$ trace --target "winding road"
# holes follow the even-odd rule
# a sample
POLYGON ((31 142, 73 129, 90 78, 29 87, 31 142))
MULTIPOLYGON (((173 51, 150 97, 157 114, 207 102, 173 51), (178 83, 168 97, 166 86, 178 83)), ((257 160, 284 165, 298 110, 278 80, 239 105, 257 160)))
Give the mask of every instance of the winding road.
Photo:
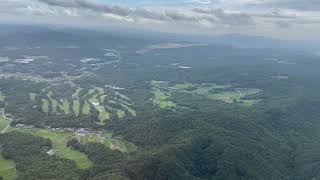
POLYGON ((12 121, 14 120, 5 116, 5 110, 3 107, 2 112, 2 117, 7 120, 11 122, 8 124, 9 125, 5 127, 1 132, 3 135, 5 133, 8 128, 9 128, 12 121))

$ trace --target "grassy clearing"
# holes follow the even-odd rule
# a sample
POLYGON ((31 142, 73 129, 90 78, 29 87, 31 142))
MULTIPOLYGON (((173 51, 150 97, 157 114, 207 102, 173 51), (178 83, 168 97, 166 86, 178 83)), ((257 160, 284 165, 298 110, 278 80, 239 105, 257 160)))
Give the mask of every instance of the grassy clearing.
POLYGON ((56 113, 57 111, 58 102, 54 99, 52 98, 53 92, 51 91, 50 90, 47 94, 47 96, 51 102, 52 106, 52 113, 56 113))
MULTIPOLYGON (((8 131, 17 131, 32 134, 32 135, 50 139, 53 144, 53 148, 56 154, 61 158, 69 159, 74 161, 80 169, 87 169, 93 166, 93 164, 86 155, 78 151, 73 150, 67 147, 67 142, 73 138, 79 139, 81 143, 98 142, 103 144, 112 149, 116 149, 122 152, 130 152, 136 150, 136 145, 129 143, 125 143, 120 140, 112 140, 112 133, 105 133, 100 136, 89 134, 83 137, 78 137, 72 133, 68 132, 53 132, 49 130, 45 129, 40 129, 29 127, 25 128, 9 128, 8 131)), ((17 177, 17 172, 15 168, 15 164, 12 161, 4 159, 0 153, 0 176, 4 177, 4 179, 11 180, 17 177)), ((0 122, 8 122, 3 116, 0 120, 0 122)))
POLYGON ((170 94, 162 92, 161 91, 157 89, 158 90, 153 91, 153 93, 157 101, 159 101, 158 104, 159 102, 159 107, 164 109, 168 109, 176 107, 176 104, 168 100, 168 99, 170 96, 170 94))
POLYGON ((245 105, 248 106, 252 105, 256 102, 259 102, 259 100, 243 100, 241 99, 247 96, 256 94, 260 92, 260 90, 258 89, 238 89, 234 91, 230 91, 214 94, 209 94, 208 97, 212 99, 217 100, 223 101, 226 103, 233 103, 237 102, 237 103, 241 102, 245 105))
POLYGON ((79 116, 80 112, 80 101, 78 100, 73 100, 73 104, 72 108, 76 116, 79 116))
POLYGON ((242 105, 249 107, 254 105, 262 101, 263 100, 259 99, 257 100, 242 100, 242 105))
POLYGON ((0 119, 0 133, 6 129, 10 124, 10 121, 4 118, 3 115, 3 109, 0 109, 1 114, 0 119))
POLYGON ((86 101, 85 101, 82 108, 82 114, 89 115, 90 115, 90 111, 91 109, 90 104, 86 101))
POLYGON ((29 97, 31 101, 36 101, 36 94, 34 93, 29 93, 29 97))
POLYGON ((105 121, 110 119, 110 115, 109 112, 107 112, 105 108, 101 106, 97 107, 96 107, 99 112, 99 119, 101 123, 105 123, 105 121))
POLYGON ((160 103, 160 108, 172 108, 176 107, 176 104, 170 101, 165 101, 160 103))
POLYGON ((194 93, 202 95, 208 93, 212 90, 219 89, 225 89, 233 86, 229 85, 219 85, 212 83, 203 85, 198 85, 197 84, 196 89, 192 90, 192 93, 194 93))
POLYGON ((49 111, 49 104, 48 100, 44 99, 42 99, 42 103, 41 107, 43 112, 48 113, 49 111))
POLYGON ((131 99, 128 97, 118 92, 115 92, 115 95, 121 98, 126 101, 130 101, 131 99))
POLYGON ((175 89, 186 89, 187 88, 195 86, 191 83, 184 83, 182 84, 176 84, 172 87, 175 89))
POLYGON ((108 120, 110 119, 110 114, 103 105, 100 104, 104 102, 104 101, 107 96, 102 94, 104 93, 104 91, 102 88, 95 87, 95 88, 89 90, 88 95, 92 97, 88 100, 90 104, 92 104, 99 113, 99 117, 100 123, 104 123, 108 120))
POLYGON ((66 114, 70 114, 70 110, 69 103, 67 99, 68 98, 65 98, 61 107, 61 108, 64 112, 66 114))
POLYGON ((136 116, 136 111, 128 106, 123 104, 120 105, 129 111, 129 112, 132 116, 136 116))
POLYGON ((81 143, 85 143, 96 142, 103 144, 107 147, 118 150, 125 153, 134 151, 138 148, 134 144, 130 143, 126 143, 121 140, 112 139, 112 133, 103 133, 103 135, 99 136, 88 134, 83 137, 78 137, 72 133, 64 132, 53 132, 45 129, 29 128, 25 128, 21 129, 9 129, 13 131, 18 131, 31 134, 37 136, 50 139, 53 144, 53 148, 55 152, 59 157, 69 159, 75 161, 77 165, 80 169, 86 169, 92 167, 93 163, 90 161, 86 155, 78 151, 73 150, 67 147, 66 143, 73 138, 77 138, 81 143))
POLYGON ((120 117, 120 119, 126 116, 125 112, 122 110, 117 110, 117 115, 119 119, 120 117))
POLYGON ((12 180, 16 178, 17 178, 18 174, 17 175, 17 170, 16 170, 14 162, 10 160, 5 159, 1 154, 0 152, 0 176, 3 177, 4 180, 12 180))
POLYGON ((254 99, 245 99, 247 96, 254 95, 262 91, 258 89, 242 88, 231 88, 234 87, 230 84, 223 84, 221 85, 213 83, 209 83, 195 84, 190 83, 172 84, 168 82, 160 81, 151 81, 151 85, 154 87, 152 92, 154 95, 156 100, 155 101, 156 104, 159 104, 160 108, 172 108, 177 105, 172 102, 167 100, 170 98, 171 93, 176 92, 181 92, 200 95, 204 96, 210 99, 221 101, 228 103, 237 103, 244 106, 251 106, 255 104, 260 102, 262 100, 254 99))
POLYGON ((153 93, 157 99, 162 100, 163 100, 163 101, 168 99, 168 98, 171 96, 167 94, 160 91, 161 90, 157 90, 153 92, 153 93))
POLYGON ((73 105, 72 108, 76 116, 79 116, 80 112, 80 107, 79 94, 82 89, 83 88, 77 88, 75 92, 72 96, 73 101, 73 105))
POLYGON ((86 155, 78 151, 73 150, 67 147, 66 143, 73 138, 73 134, 63 133, 55 133, 47 130, 41 129, 29 128, 31 129, 14 129, 14 130, 22 132, 29 133, 36 136, 39 136, 44 138, 48 138, 52 141, 55 152, 59 157, 69 159, 75 161, 77 165, 80 169, 85 169, 89 168, 93 166, 93 164, 88 158, 86 155))
MULTIPOLYGON (((132 116, 136 116, 135 110, 131 108, 132 103, 130 98, 118 92, 115 92, 114 96, 109 98, 111 100, 113 99, 123 105, 123 108, 119 109, 113 109, 116 111, 112 111, 112 108, 106 106, 107 102, 106 101, 110 94, 106 95, 103 88, 97 87, 92 88, 88 90, 86 94, 80 97, 80 93, 82 92, 83 88, 77 87, 79 88, 74 89, 71 99, 67 97, 60 101, 55 98, 55 92, 51 91, 46 92, 48 98, 42 100, 42 111, 46 113, 52 113, 53 115, 57 115, 58 109, 62 111, 62 113, 67 114, 74 113, 75 116, 87 115, 91 115, 92 107, 99 113, 98 117, 100 121, 98 123, 104 124, 106 121, 111 119, 111 114, 117 116, 120 118, 122 118, 127 115, 131 114, 132 116), (128 113, 125 113, 127 109, 128 113)), ((30 94, 30 99, 36 99, 36 94, 30 94)))

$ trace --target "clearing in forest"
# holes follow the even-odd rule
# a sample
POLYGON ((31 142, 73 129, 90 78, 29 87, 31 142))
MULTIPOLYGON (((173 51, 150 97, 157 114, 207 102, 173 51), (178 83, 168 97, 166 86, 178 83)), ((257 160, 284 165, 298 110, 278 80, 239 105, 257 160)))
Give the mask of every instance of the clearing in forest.
POLYGON ((79 117, 80 111, 80 101, 79 94, 82 89, 83 88, 77 88, 75 92, 72 96, 73 101, 72 105, 73 103, 72 107, 73 111, 77 117, 78 115, 79 117))
POLYGON ((89 115, 90 115, 90 109, 91 111, 90 104, 86 101, 85 100, 83 106, 82 110, 82 114, 89 115))
POLYGON ((48 113, 49 111, 49 104, 48 100, 44 99, 42 99, 42 106, 41 104, 42 110, 43 112, 48 113))
POLYGON ((17 178, 18 174, 17 176, 17 171, 15 167, 15 163, 12 161, 4 158, 1 154, 1 151, 0 154, 0 177, 3 177, 4 180, 11 180, 17 178))
POLYGON ((65 114, 70 114, 69 102, 68 102, 67 98, 65 98, 62 103, 62 107, 60 104, 60 108, 64 111, 65 114))
POLYGON ((172 93, 178 92, 189 93, 191 94, 205 96, 206 98, 224 102, 225 103, 237 103, 244 106, 251 106, 260 102, 262 99, 250 99, 246 97, 250 96, 255 95, 261 92, 261 89, 245 88, 236 88, 229 84, 221 84, 223 85, 212 83, 201 83, 203 84, 184 83, 176 84, 168 82, 162 81, 151 81, 152 88, 152 92, 154 95, 154 99, 150 99, 161 108, 166 108, 168 109, 173 108, 176 106, 173 102, 169 100, 172 93))
POLYGON ((89 90, 88 96, 90 97, 88 101, 89 101, 89 103, 93 105, 95 109, 99 112, 99 117, 100 123, 106 123, 104 122, 110 119, 110 115, 108 111, 106 109, 103 104, 106 97, 104 94, 104 90, 101 88, 96 87, 94 88, 89 90))
POLYGON ((168 109, 176 107, 176 104, 168 100, 170 98, 171 94, 169 93, 162 92, 161 90, 157 89, 158 90, 154 90, 153 93, 155 97, 154 103, 159 104, 160 109, 161 108, 165 108, 164 109, 168 108, 168 109))
POLYGON ((35 128, 29 127, 31 128, 25 127, 27 128, 11 128, 10 131, 18 131, 31 134, 35 136, 39 136, 41 137, 50 139, 52 141, 55 154, 62 158, 70 159, 76 162, 77 166, 81 169, 85 169, 89 168, 93 166, 93 164, 84 153, 71 149, 67 146, 67 142, 74 138, 78 139, 79 142, 84 144, 93 142, 95 143, 99 143, 103 144, 111 149, 115 149, 125 153, 131 152, 137 149, 135 145, 131 143, 125 142, 122 140, 117 138, 113 139, 111 133, 104 132, 99 135, 93 134, 88 132, 86 135, 76 135, 72 132, 65 132, 62 130, 58 132, 54 132, 48 129, 41 129, 35 128))
POLYGON ((53 144, 53 148, 55 152, 59 157, 69 159, 75 161, 77 165, 80 169, 85 169, 89 168, 93 166, 93 164, 88 158, 86 155, 78 151, 68 148, 66 143, 73 138, 72 134, 64 133, 55 133, 48 130, 42 129, 30 128, 26 128, 24 129, 15 129, 13 130, 22 132, 26 133, 29 133, 35 136, 39 136, 45 138, 47 138, 51 140, 53 144))
POLYGON ((57 100, 56 100, 51 96, 53 96, 53 92, 51 91, 50 90, 47 94, 47 96, 49 99, 51 103, 52 107, 52 113, 54 113, 54 115, 57 111, 58 104, 57 100))
POLYGON ((86 115, 91 116, 97 115, 99 120, 98 124, 104 124, 113 117, 117 117, 120 119, 126 116, 136 116, 136 111, 132 107, 134 103, 132 101, 129 97, 117 91, 112 88, 106 90, 100 87, 94 87, 90 89, 87 89, 85 94, 83 88, 76 87, 70 97, 66 97, 64 93, 58 92, 51 90, 43 90, 44 94, 38 96, 43 98, 39 100, 37 98, 38 95, 34 93, 30 93, 29 96, 30 100, 41 103, 42 111, 47 114, 49 113, 53 115, 68 114, 72 114, 76 116, 86 115), (116 107, 112 107, 113 104, 116 107), (59 97, 59 99, 56 98, 59 97))

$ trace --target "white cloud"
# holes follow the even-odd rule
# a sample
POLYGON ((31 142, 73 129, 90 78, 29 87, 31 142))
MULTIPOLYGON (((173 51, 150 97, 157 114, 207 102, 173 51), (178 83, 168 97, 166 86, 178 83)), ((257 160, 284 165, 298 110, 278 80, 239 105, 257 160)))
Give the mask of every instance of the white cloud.
POLYGON ((58 22, 77 25, 84 24, 100 24, 117 23, 131 25, 135 25, 141 27, 162 30, 189 33, 202 33, 211 34, 228 32, 237 33, 243 33, 282 37, 296 37, 296 34, 304 33, 313 36, 319 27, 320 17, 320 12, 316 11, 320 6, 317 0, 211 0, 181 0, 182 6, 172 5, 173 0, 168 3, 163 1, 160 6, 158 1, 152 5, 152 2, 142 7, 135 7, 131 5, 113 5, 94 0, 0 0, 0 19, 5 20, 8 16, 18 18, 22 21, 31 21, 35 19, 40 19, 45 22, 58 22), (312 26, 315 30, 311 32, 305 32, 306 29, 311 29, 312 26), (89 18, 91 22, 83 22, 88 20, 89 18), (285 34, 278 33, 285 31, 285 34))

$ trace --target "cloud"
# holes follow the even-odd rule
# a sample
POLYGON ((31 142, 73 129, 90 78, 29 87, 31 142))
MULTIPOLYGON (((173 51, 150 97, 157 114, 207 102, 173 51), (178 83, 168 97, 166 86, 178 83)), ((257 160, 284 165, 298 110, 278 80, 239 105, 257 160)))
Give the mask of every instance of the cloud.
POLYGON ((255 33, 259 35, 280 36, 280 31, 286 31, 283 37, 297 32, 308 33, 306 29, 315 29, 313 35, 319 27, 320 17, 320 12, 314 10, 320 9, 318 0, 178 0, 174 1, 164 0, 136 0, 135 3, 124 1, 109 0, 112 4, 105 1, 97 0, 0 0, 0 20, 9 21, 7 17, 18 17, 21 22, 38 20, 42 22, 65 24, 79 26, 106 26, 110 24, 116 24, 163 31, 212 34, 217 33, 255 33), (286 33, 291 30, 293 33, 286 33), (140 7, 136 7, 137 3, 140 7))
POLYGON ((320 10, 320 4, 319 0, 252 0, 254 1, 249 1, 248 5, 260 6, 276 8, 283 8, 300 10, 305 11, 316 11, 320 10))
MULTIPOLYGON (((147 20, 168 23, 188 23, 194 25, 204 25, 215 26, 219 25, 228 26, 243 26, 256 24, 250 16, 242 13, 238 14, 229 13, 221 9, 214 10, 214 13, 208 14, 201 13, 184 8, 176 9, 178 8, 157 8, 137 7, 133 7, 114 5, 107 4, 102 2, 85 0, 35 0, 29 0, 29 4, 23 3, 20 6, 20 10, 24 7, 25 12, 37 15, 46 16, 96 16, 112 18, 116 20, 122 20, 132 22, 139 22, 147 20)), ((193 1, 187 1, 190 3, 198 3, 202 4, 211 3, 211 1, 193 1)), ((7 4, 17 7, 17 6, 7 0, 7 4)))

